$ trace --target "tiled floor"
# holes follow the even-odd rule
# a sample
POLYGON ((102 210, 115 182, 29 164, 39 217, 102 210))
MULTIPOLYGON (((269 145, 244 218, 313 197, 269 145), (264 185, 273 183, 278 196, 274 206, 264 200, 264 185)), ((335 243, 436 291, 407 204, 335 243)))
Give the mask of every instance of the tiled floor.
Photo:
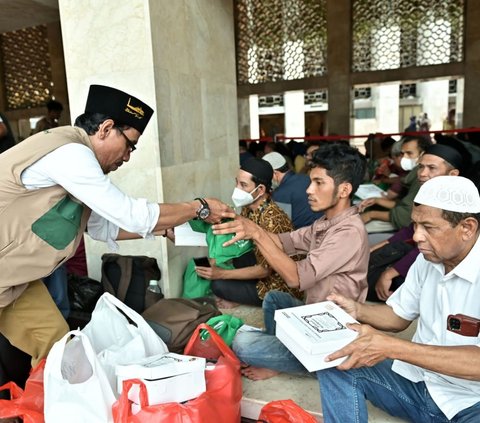
MULTIPOLYGON (((323 421, 321 413, 321 409, 319 389, 317 380, 313 378, 299 377, 292 376, 285 374, 281 374, 273 378, 262 381, 252 381, 243 377, 243 384, 242 417, 254 420, 258 417, 261 407, 269 401, 284 399, 292 399, 303 408, 315 416, 319 422, 323 421)), ((240 306, 236 308, 223 310, 221 311, 226 314, 232 314, 240 318, 247 324, 257 327, 263 327, 263 321, 262 312, 260 308, 244 306, 240 306)), ((403 420, 391 417, 369 404, 369 422, 374 423, 401 423, 403 420)), ((398 335, 399 336, 410 339, 414 329, 413 327, 398 335)))

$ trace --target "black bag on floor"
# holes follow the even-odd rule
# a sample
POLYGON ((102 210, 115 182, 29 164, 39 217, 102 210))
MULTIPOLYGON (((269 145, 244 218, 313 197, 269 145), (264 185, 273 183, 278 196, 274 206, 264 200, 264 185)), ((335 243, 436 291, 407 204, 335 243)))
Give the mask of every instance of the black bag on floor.
POLYGON ((201 323, 205 323, 212 317, 222 314, 216 306, 214 300, 205 297, 194 299, 176 298, 162 299, 147 309, 142 314, 143 317, 166 344, 170 352, 183 353, 184 348, 197 326, 201 323))
POLYGON ((70 312, 67 321, 70 329, 81 329, 90 321, 92 313, 98 300, 104 291, 102 284, 100 282, 85 276, 80 276, 72 274, 68 274, 68 294, 70 306, 70 312))
MULTIPOLYGON (((31 356, 11 345, 7 338, 0 334, 0 386, 1 386, 8 382, 12 381, 14 382, 23 389, 31 368, 31 356)), ((8 390, 0 391, 0 399, 11 399, 8 390)))
POLYGON ((141 313, 146 309, 164 297, 162 293, 154 293, 147 290, 150 280, 160 281, 161 277, 161 272, 155 258, 144 256, 127 256, 116 254, 104 254, 102 257, 102 275, 101 282, 105 291, 113 295, 137 312, 141 313))

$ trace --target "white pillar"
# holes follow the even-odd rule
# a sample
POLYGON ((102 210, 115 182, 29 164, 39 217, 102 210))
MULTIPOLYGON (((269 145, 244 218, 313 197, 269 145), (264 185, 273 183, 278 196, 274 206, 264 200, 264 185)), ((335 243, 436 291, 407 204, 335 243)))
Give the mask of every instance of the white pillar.
POLYGON ((384 84, 376 87, 372 87, 372 100, 376 111, 377 131, 385 133, 397 132, 399 124, 399 84, 384 84))
MULTIPOLYGON (((226 0, 195 2, 188 0, 131 0, 127 2, 114 0, 59 0, 59 4, 67 81, 72 119, 83 112, 89 85, 95 83, 113 86, 137 96, 151 106, 155 112, 140 141, 138 148, 127 165, 111 175, 116 185, 132 196, 159 202, 174 202, 191 200, 196 197, 210 196, 229 201, 238 162, 238 134, 233 3, 226 0)), ((163 289, 166 296, 180 296, 182 289, 182 277, 188 258, 200 253, 191 247, 175 247, 160 236, 154 241, 138 240, 121 242, 120 254, 140 254, 156 257, 162 272, 163 289)), ((107 248, 105 244, 87 240, 87 258, 90 275, 96 279, 100 276, 100 256, 107 248)))
POLYGON ((249 95, 249 105, 250 127, 250 139, 256 139, 260 138, 259 110, 259 100, 258 95, 249 95))
POLYGON ((457 87, 456 100, 455 104, 456 112, 455 122, 456 128, 463 128, 463 121, 464 99, 464 85, 465 81, 464 78, 461 78, 457 79, 457 87))
POLYGON ((305 123, 304 100, 304 91, 289 91, 284 93, 285 122, 285 137, 303 137, 305 134, 305 123))
POLYGON ((443 121, 448 114, 449 80, 436 80, 417 83, 417 94, 420 98, 422 102, 422 111, 428 114, 431 124, 430 130, 441 130, 443 127, 443 121))

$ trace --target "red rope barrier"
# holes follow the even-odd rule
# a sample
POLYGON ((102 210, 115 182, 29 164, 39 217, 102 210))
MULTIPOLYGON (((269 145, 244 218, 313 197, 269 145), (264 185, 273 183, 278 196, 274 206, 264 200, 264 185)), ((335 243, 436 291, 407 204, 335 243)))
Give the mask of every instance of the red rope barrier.
MULTIPOLYGON (((414 136, 436 134, 438 133, 443 134, 454 134, 463 133, 480 132, 480 128, 475 127, 473 128, 463 128, 447 130, 422 131, 412 132, 383 133, 377 132, 373 134, 384 137, 393 136, 414 136)), ((371 134, 365 135, 336 135, 316 136, 294 137, 286 137, 282 135, 275 136, 276 140, 293 140, 316 141, 324 140, 328 141, 343 140, 355 138, 362 138, 367 139, 371 134)), ((258 139, 242 139, 239 141, 252 142, 270 142, 274 141, 274 137, 263 137, 258 139)))

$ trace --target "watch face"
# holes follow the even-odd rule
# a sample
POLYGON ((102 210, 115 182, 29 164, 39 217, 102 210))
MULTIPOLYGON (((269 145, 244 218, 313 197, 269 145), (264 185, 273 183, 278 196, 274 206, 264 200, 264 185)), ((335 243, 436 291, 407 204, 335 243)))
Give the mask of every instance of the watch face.
POLYGON ((209 217, 210 213, 210 209, 205 207, 201 209, 198 214, 199 218, 203 220, 209 217))

